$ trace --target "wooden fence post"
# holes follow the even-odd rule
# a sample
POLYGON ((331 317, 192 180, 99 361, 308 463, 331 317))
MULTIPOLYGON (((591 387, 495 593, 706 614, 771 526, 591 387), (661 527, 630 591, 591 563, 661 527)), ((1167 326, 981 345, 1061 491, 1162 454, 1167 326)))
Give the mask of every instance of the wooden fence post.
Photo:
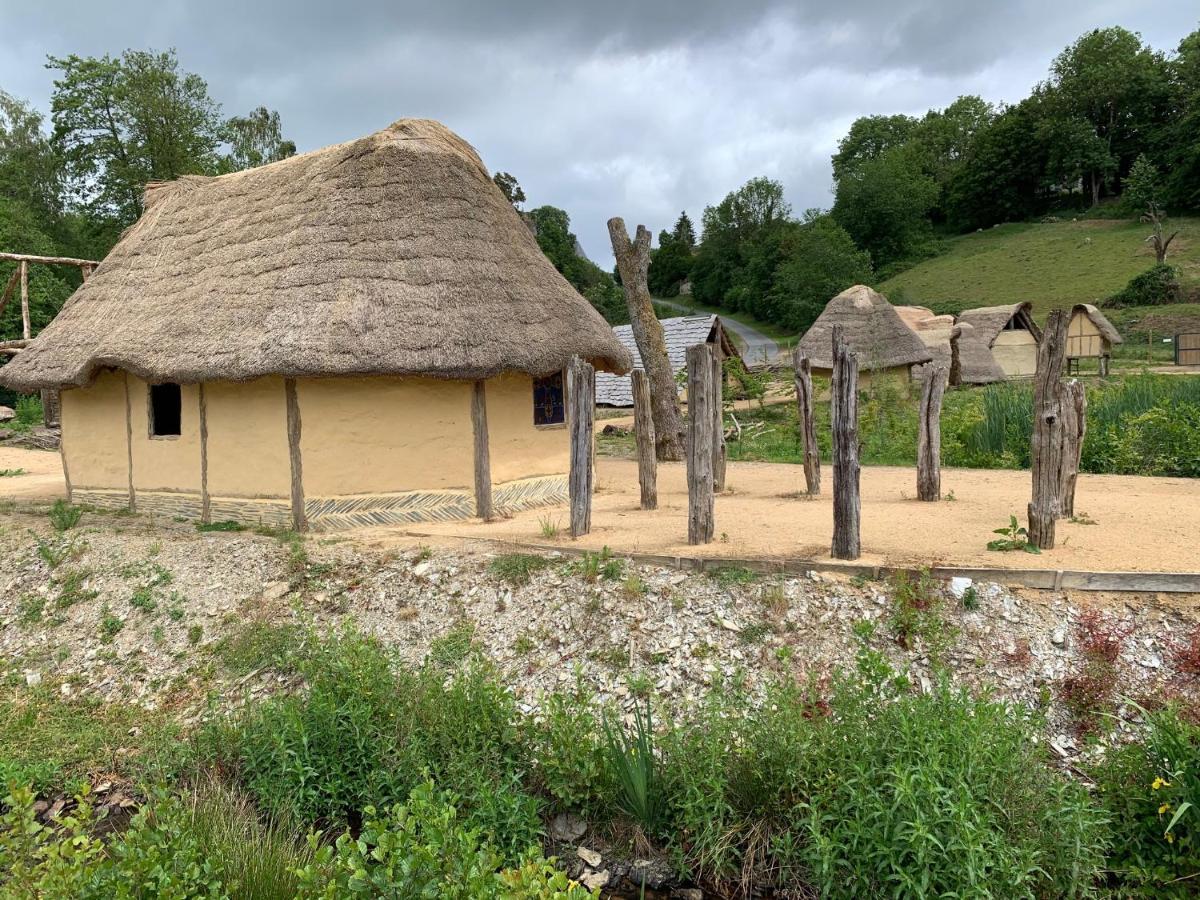
POLYGON ((851 560, 859 558, 861 552, 860 531, 860 468, 858 455, 857 392, 858 373, 857 358, 845 341, 843 327, 835 324, 832 335, 833 347, 832 401, 834 524, 831 554, 834 558, 851 560))
POLYGON ((797 346, 793 351, 794 377, 799 419, 801 428, 803 452, 803 463, 807 494, 816 496, 820 494, 820 453, 816 435, 814 420, 814 401, 811 371, 811 360, 805 356, 797 346))
POLYGON ((961 385, 961 340, 965 332, 974 327, 968 324, 962 323, 952 326, 950 339, 951 361, 948 376, 948 384, 956 386, 961 385))
POLYGON ((1063 450, 1063 395, 1061 377, 1065 354, 1067 333, 1067 317, 1061 309, 1050 312, 1039 346, 1034 397, 1034 417, 1031 447, 1032 499, 1028 506, 1028 535, 1031 543, 1041 549, 1052 549, 1055 545, 1055 521, 1059 516, 1063 450))
POLYGON ((637 451, 641 509, 652 510, 657 508, 656 465, 655 437, 649 381, 645 371, 635 368, 631 373, 635 420, 635 434, 637 451))
POLYGON ((1062 406, 1063 416, 1064 440, 1062 460, 1062 476, 1060 482, 1060 517, 1067 518, 1074 516, 1075 491, 1081 458, 1083 442, 1086 434, 1086 418, 1087 402, 1085 386, 1080 381, 1072 380, 1065 385, 1062 406))
POLYGON ((593 454, 595 371, 591 364, 575 356, 568 365, 568 417, 570 436, 570 463, 569 486, 571 536, 576 538, 590 533, 592 496, 594 483, 593 454))
POLYGON ((494 517, 491 476, 490 471, 490 447, 487 415, 486 384, 482 379, 473 382, 471 411, 472 417, 474 453, 474 485, 476 505, 476 515, 486 522, 492 522, 494 517))
POLYGON ((712 439, 714 492, 721 492, 725 489, 727 453, 724 436, 723 407, 723 388, 724 382, 721 350, 718 343, 712 346, 712 368, 713 414, 714 421, 712 439))
POLYGON ((917 487, 918 499, 922 501, 937 501, 941 499, 940 478, 940 417, 943 398, 947 383, 948 373, 945 367, 928 363, 920 367, 921 394, 919 412, 919 423, 917 487))
POLYGON ((712 346, 706 343, 689 347, 686 352, 688 379, 687 471, 689 500, 688 509, 688 543, 693 545, 712 542, 714 528, 713 433, 715 420, 712 409, 714 401, 712 346))

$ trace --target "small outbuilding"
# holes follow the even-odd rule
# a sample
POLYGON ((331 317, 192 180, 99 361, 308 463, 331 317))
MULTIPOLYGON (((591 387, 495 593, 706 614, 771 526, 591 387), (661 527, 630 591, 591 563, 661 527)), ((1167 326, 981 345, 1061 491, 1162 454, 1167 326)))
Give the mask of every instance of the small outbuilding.
POLYGON ((562 371, 576 354, 605 372, 628 372, 631 357, 598 313, 554 270, 471 146, 436 121, 408 119, 370 136, 239 173, 216 177, 190 177, 148 187, 144 213, 48 327, 0 373, 0 383, 19 391, 62 389, 62 455, 69 493, 76 502, 213 521, 232 520, 324 528, 471 517, 481 510, 509 511, 565 500, 570 462, 562 371))
MULTIPOLYGON (((718 315, 711 314, 661 319, 669 361, 673 372, 677 375, 686 368, 687 347, 704 343, 715 344, 720 350, 722 359, 741 358, 740 353, 729 338, 718 315)), ((633 407, 632 376, 597 372, 596 389, 596 402, 598 406, 621 407, 633 407)), ((634 369, 642 369, 643 365, 631 325, 613 326, 614 337, 631 353, 634 369)))
POLYGON ((965 384, 986 384, 1019 377, 1031 377, 1036 373, 1038 345, 1042 335, 1032 316, 1032 305, 1027 302, 1013 304, 965 310, 956 318, 958 323, 972 326, 964 329, 959 341, 960 381, 965 384))
POLYGON ((798 347, 811 361, 814 373, 830 375, 833 365, 832 329, 836 325, 843 325, 847 343, 857 355, 860 370, 865 373, 892 372, 908 376, 910 367, 933 360, 933 353, 901 317, 897 310, 884 296, 864 285, 855 285, 833 298, 800 341, 798 347))
POLYGON ((1069 322, 1066 353, 1068 373, 1078 371, 1083 359, 1096 359, 1100 375, 1107 375, 1109 371, 1112 347, 1123 342, 1123 337, 1096 306, 1082 303, 1074 305, 1069 322))

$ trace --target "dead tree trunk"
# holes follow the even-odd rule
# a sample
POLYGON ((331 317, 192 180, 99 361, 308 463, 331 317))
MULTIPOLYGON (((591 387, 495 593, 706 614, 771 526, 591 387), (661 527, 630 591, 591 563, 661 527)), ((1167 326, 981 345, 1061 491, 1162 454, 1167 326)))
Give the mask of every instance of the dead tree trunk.
POLYGON ((635 370, 631 373, 635 418, 635 432, 637 452, 641 509, 652 510, 657 508, 655 436, 651 407, 651 400, 648 380, 645 371, 635 370))
POLYGON ((714 394, 712 379, 713 370, 712 357, 715 348, 708 344, 699 344, 687 348, 688 393, 688 407, 687 471, 689 497, 688 542, 693 545, 712 542, 714 531, 713 430, 715 420, 712 409, 714 394))
POLYGON ((857 358, 845 341, 842 326, 833 326, 833 349, 832 400, 834 527, 831 555, 835 558, 852 560, 860 557, 860 470, 858 454, 857 411, 857 387, 858 375, 857 358))
POLYGON ((921 393, 919 419, 917 491, 919 501, 936 501, 941 498, 940 481, 940 417, 943 398, 947 382, 947 370, 942 366, 936 366, 930 363, 922 366, 920 370, 921 393))
POLYGON ((957 386, 962 384, 961 369, 960 343, 965 331, 973 327, 965 324, 957 324, 952 327, 950 340, 951 360, 948 376, 949 385, 957 386))
POLYGON ((1032 499, 1028 507, 1028 533, 1030 542, 1041 549, 1052 549, 1055 545, 1055 521, 1059 516, 1063 449, 1063 396, 1061 376, 1065 356, 1067 329, 1066 313, 1056 309, 1049 316, 1039 345, 1034 400, 1034 420, 1031 447, 1032 499))
POLYGON ((644 226, 638 225, 635 241, 630 241, 623 219, 615 217, 608 221, 610 237, 623 285, 633 333, 650 384, 657 456, 660 461, 681 459, 683 455, 683 428, 674 376, 668 357, 663 328, 655 316, 647 284, 651 234, 644 226))
POLYGON ((814 401, 811 371, 811 360, 803 355, 798 347, 793 350, 794 379, 803 449, 803 464, 807 493, 814 496, 820 494, 820 454, 814 425, 814 401))
POLYGON ((721 492, 725 489, 726 469, 726 448, 724 436, 723 411, 723 384, 724 384, 721 349, 719 344, 713 344, 712 351, 713 428, 712 439, 714 492, 721 492))
POLYGON ((1062 404, 1063 416, 1064 442, 1062 458, 1062 476, 1060 482, 1060 517, 1067 518, 1075 515, 1074 501, 1083 443, 1086 433, 1086 416, 1087 402, 1085 386, 1080 382, 1073 380, 1065 384, 1062 404))
POLYGON ((569 497, 571 537, 589 534, 594 476, 592 451, 593 447, 595 374, 593 366, 576 356, 572 358, 568 368, 568 393, 570 444, 569 497))

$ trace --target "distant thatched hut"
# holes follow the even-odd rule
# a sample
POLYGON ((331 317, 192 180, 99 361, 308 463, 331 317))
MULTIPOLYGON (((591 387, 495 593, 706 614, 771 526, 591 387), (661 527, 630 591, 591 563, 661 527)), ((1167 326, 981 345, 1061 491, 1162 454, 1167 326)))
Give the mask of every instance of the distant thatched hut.
POLYGON ((907 376, 911 365, 930 361, 934 356, 914 331, 906 325, 897 311, 884 297, 865 285, 855 285, 833 298, 798 344, 802 352, 811 359, 813 370, 828 375, 832 369, 832 330, 835 325, 843 325, 847 342, 857 355, 860 369, 866 372, 893 372, 907 376))
POLYGON ((564 499, 569 461, 561 371, 575 353, 608 371, 627 372, 631 360, 603 320, 551 265, 470 146, 438 123, 403 119, 377 134, 248 171, 213 178, 189 177, 148 189, 145 213, 39 337, 0 373, 0 381, 16 390, 62 389, 63 458, 69 489, 77 501, 201 518, 338 526, 467 517, 477 513, 476 469, 482 453, 490 460, 490 478, 481 481, 499 511, 564 499))
POLYGON ((1029 302, 966 310, 958 316, 957 322, 972 326, 964 331, 959 343, 961 382, 967 384, 986 384, 1005 380, 1009 378, 1031 376, 1036 373, 1038 343, 1042 335, 1032 317, 1032 307, 1029 302))
POLYGON ((946 314, 938 315, 926 307, 914 306, 897 306, 896 311, 906 326, 913 330, 933 356, 933 362, 949 370, 952 362, 951 335, 955 324, 954 316, 946 314))
POLYGON ((1100 375, 1108 375, 1112 346, 1123 343, 1122 336, 1097 307, 1091 304, 1077 304, 1073 307, 1069 322, 1066 355, 1068 362, 1068 371, 1078 370, 1081 360, 1092 358, 1097 359, 1100 375))

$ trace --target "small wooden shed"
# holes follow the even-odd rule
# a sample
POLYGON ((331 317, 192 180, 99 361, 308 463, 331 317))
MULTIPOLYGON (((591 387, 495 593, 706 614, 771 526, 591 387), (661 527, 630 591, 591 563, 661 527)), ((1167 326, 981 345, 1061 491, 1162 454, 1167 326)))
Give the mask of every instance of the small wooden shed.
POLYGON ((1079 371, 1082 361, 1086 359, 1097 359, 1100 375, 1108 375, 1112 346, 1123 343, 1123 338, 1096 306, 1082 303, 1073 306, 1069 323, 1066 353, 1068 373, 1079 371))
POLYGON ((963 384, 987 384, 1018 377, 1031 377, 1036 373, 1038 345, 1042 335, 1032 316, 1032 305, 1027 302, 966 310, 957 317, 957 323, 972 326, 964 331, 959 343, 961 380, 963 384))

